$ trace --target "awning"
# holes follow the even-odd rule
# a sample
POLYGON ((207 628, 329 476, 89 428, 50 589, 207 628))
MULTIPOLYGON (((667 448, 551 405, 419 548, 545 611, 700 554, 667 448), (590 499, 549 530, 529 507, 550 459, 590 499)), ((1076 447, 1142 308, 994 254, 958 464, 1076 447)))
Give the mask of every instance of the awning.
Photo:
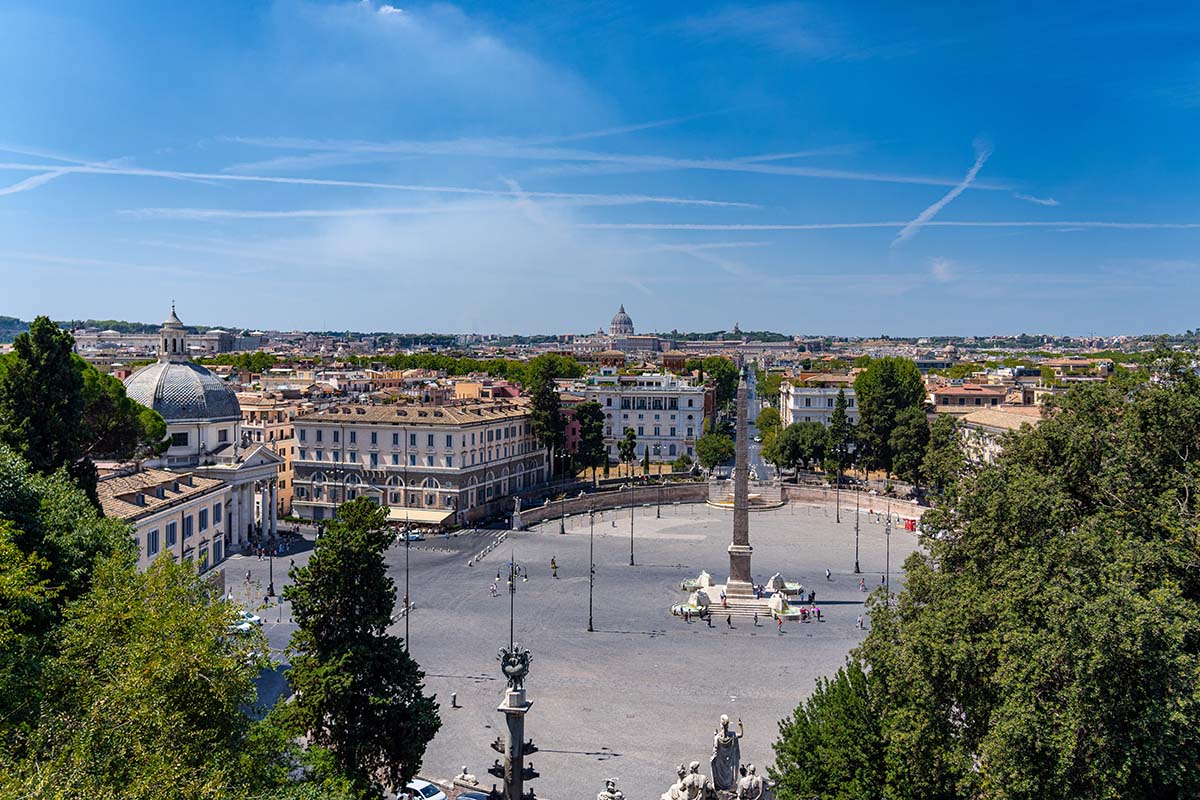
POLYGON ((438 510, 411 508, 388 506, 388 522, 408 523, 422 525, 441 525, 454 515, 454 510, 438 510))

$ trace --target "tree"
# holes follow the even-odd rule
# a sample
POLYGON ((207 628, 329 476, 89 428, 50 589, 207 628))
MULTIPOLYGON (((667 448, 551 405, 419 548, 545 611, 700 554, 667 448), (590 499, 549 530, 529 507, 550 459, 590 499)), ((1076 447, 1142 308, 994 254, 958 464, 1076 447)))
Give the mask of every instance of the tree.
POLYGON ((885 357, 872 360, 856 378, 854 388, 859 411, 858 440, 862 452, 860 457, 867 466, 891 472, 893 453, 890 440, 901 413, 907 408, 923 406, 926 395, 924 381, 914 362, 903 357, 885 357))
POLYGON ((145 573, 138 572, 133 554, 127 549, 99 561, 91 590, 68 607, 55 639, 59 650, 48 669, 38 724, 29 737, 27 751, 5 782, 21 796, 46 796, 156 798, 166 795, 226 797, 249 796, 288 781, 287 743, 269 732, 270 722, 252 722, 244 710, 255 698, 254 678, 264 661, 252 654, 265 648, 260 633, 230 634, 235 612, 230 604, 214 599, 211 584, 197 575, 192 564, 158 558, 145 573))
POLYGON ((686 453, 681 453, 672 463, 672 470, 676 472, 687 472, 691 470, 693 465, 693 459, 686 453))
POLYGON ((714 387, 714 394, 715 406, 719 409, 723 409, 735 400, 740 374, 738 369, 733 362, 722 356, 709 356, 702 360, 702 370, 714 387))
MULTIPOLYGON (((1200 797, 1200 776, 1192 766, 1200 759, 1200 673, 1196 668, 1200 626, 1200 576, 1194 568, 1200 503, 1200 450, 1179 443, 1200 441, 1200 377, 1169 363, 1151 381, 1079 385, 1054 400, 1038 427, 1010 434, 996 463, 959 476, 955 490, 922 519, 925 548, 906 559, 904 587, 892 605, 879 592, 869 601, 872 629, 855 655, 869 676, 867 698, 882 735, 882 752, 873 757, 850 741, 837 747, 844 761, 864 763, 883 779, 866 789, 871 797, 1018 800, 1052 797, 1146 799, 1200 797)), ((842 740, 846 722, 816 720, 810 741, 842 740)), ((780 779, 803 788, 803 764, 781 765, 780 779)))
POLYGON ((169 446, 166 423, 158 413, 141 405, 127 396, 122 382, 77 359, 83 379, 84 409, 81 422, 85 456, 89 458, 110 458, 120 460, 147 457, 160 454, 169 446))
POLYGON ((781 419, 778 410, 772 407, 761 409, 755 421, 755 426, 761 435, 765 438, 770 432, 778 430, 781 425, 781 419))
POLYGON ((819 422, 808 421, 791 424, 779 432, 771 444, 770 453, 772 463, 797 470, 814 462, 819 463, 825 455, 827 434, 825 427, 819 422))
POLYGON ((847 461, 851 439, 851 425, 847 413, 848 403, 844 388, 839 388, 827 432, 828 440, 827 451, 835 461, 836 477, 839 484, 843 469, 847 461))
POLYGON ((595 481, 598 468, 607 464, 608 454, 604 434, 605 418, 601 405, 594 401, 586 401, 575 408, 575 415, 580 427, 580 436, 576 457, 580 466, 593 469, 593 477, 595 481))
POLYGON ((697 440, 695 448, 697 457, 700 464, 705 470, 710 472, 718 465, 734 457, 735 453, 734 441, 729 437, 723 434, 710 433, 702 436, 697 440))
MULTIPOLYGON (((14 542, 15 530, 10 523, 0 520, 0 721, 0 729, 33 719, 42 673, 42 641, 56 613, 54 601, 56 590, 45 576, 49 563, 38 555, 23 552, 14 542)), ((3 755, 12 745, 8 736, 0 735, 0 763, 4 762, 3 755)))
POLYGON ((395 603, 395 583, 388 575, 383 555, 394 535, 386 526, 387 511, 362 496, 339 507, 336 519, 328 524, 306 566, 292 570, 293 583, 284 590, 298 627, 288 648, 293 660, 288 677, 297 699, 287 707, 286 718, 295 734, 307 733, 314 743, 329 748, 339 770, 376 795, 380 794, 379 776, 391 787, 403 786, 417 773, 427 745, 440 727, 437 702, 424 694, 423 673, 407 653, 401 640, 387 633, 395 603))
POLYGON ((552 367, 554 362, 542 362, 539 368, 532 370, 527 388, 531 398, 530 407, 531 430, 535 438, 548 450, 552 472, 554 469, 553 453, 563 450, 565 444, 565 423, 561 410, 561 403, 552 367))
POLYGON ((944 494, 958 479, 967 467, 959 432, 959 422, 953 414, 937 414, 932 424, 928 444, 923 458, 922 471, 926 479, 938 495, 944 494))
POLYGON ((930 435, 929 426, 924 409, 916 405, 905 409, 898 414, 896 422, 889 439, 888 446, 892 453, 892 465, 894 473, 900 478, 917 487, 922 481, 922 466, 930 435))
POLYGON ((636 447, 637 439, 636 434, 632 427, 625 427, 623 438, 618 443, 618 453, 620 461, 626 464, 631 476, 632 474, 632 464, 636 458, 636 447))
POLYGON ((94 494, 95 469, 83 461, 84 433, 81 422, 85 405, 83 378, 73 359, 73 336, 60 329, 45 316, 38 316, 27 331, 15 337, 13 356, 5 360, 0 373, 0 439, 19 453, 37 472, 46 474, 65 466, 82 487, 94 494))
POLYGON ((884 741, 870 692, 870 679, 859 661, 851 658, 833 679, 818 679, 816 691, 791 716, 780 723, 780 737, 773 745, 776 761, 769 774, 777 783, 777 794, 780 800, 806 800, 817 797, 833 800, 874 800, 883 795, 884 775, 883 765, 884 741))
POLYGON ((651 461, 650 446, 649 444, 644 447, 642 463, 643 469, 643 474, 648 476, 649 474, 651 461))

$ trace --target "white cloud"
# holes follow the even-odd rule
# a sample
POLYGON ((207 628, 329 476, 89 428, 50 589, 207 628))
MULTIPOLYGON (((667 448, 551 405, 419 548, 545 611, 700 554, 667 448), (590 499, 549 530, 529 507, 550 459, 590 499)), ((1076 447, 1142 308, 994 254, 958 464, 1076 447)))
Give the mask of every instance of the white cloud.
POLYGON ((913 237, 919 231, 921 227, 929 223, 938 213, 971 185, 991 153, 991 147, 984 143, 976 142, 977 156, 975 162, 966 175, 963 180, 937 201, 925 209, 899 232, 892 243, 893 247, 913 237))
POLYGON ((1061 205, 1055 198, 1044 198, 1022 193, 1013 193, 1014 198, 1027 202, 1043 206, 1054 207, 1061 205))
POLYGON ((930 273, 933 280, 939 283, 946 283, 952 281, 957 277, 956 272, 956 264, 952 260, 939 257, 930 260, 930 273))

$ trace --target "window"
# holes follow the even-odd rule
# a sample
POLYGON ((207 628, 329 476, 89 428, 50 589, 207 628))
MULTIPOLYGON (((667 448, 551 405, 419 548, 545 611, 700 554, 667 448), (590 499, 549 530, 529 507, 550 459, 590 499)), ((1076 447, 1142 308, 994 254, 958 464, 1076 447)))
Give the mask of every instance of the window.
POLYGON ((428 455, 426 458, 426 466, 430 467, 434 467, 434 456, 428 455))
POLYGON ((202 532, 208 529, 208 509, 200 509, 198 513, 198 528, 202 532))
POLYGON ((671 437, 675 437, 676 435, 676 428, 674 427, 670 427, 669 430, 669 436, 671 437))
POLYGON ((302 443, 306 441, 306 433, 307 433, 306 429, 301 428, 299 431, 299 439, 302 443))
POLYGON ((151 558, 159 552, 159 531, 155 529, 148 532, 146 539, 146 554, 148 558, 151 558))
POLYGON ((811 407, 811 398, 806 397, 805 400, 805 407, 811 407))
POLYGON ((357 452, 352 450, 353 451, 348 451, 348 457, 349 461, 353 463, 357 463, 357 452))
POLYGON ((339 442, 339 438, 340 432, 337 430, 332 430, 332 441, 336 443, 339 442))
POLYGON ((300 460, 306 460, 307 456, 306 454, 306 450, 304 448, 300 448, 299 456, 300 460))
POLYGON ((416 454, 409 454, 409 466, 416 466, 416 458, 417 458, 416 454))
POLYGON ((686 430, 686 435, 688 438, 692 438, 694 434, 693 435, 694 428, 689 426, 686 430))
POLYGON ((828 398, 827 401, 827 407, 832 408, 834 407, 835 402, 833 398, 828 398))
POLYGON ((606 398, 606 404, 607 408, 612 406, 612 399, 613 398, 610 397, 606 398))
POLYGON ((377 444, 377 432, 372 431, 370 435, 371 439, 370 438, 370 442, 373 446, 377 444))
POLYGON ((228 441, 228 429, 223 428, 218 430, 218 443, 224 443, 228 441))
POLYGON ((341 454, 339 450, 334 450, 331 454, 331 461, 337 462, 341 460, 341 454))
POLYGON ((694 406, 693 405, 693 401, 694 402, 693 398, 689 398, 687 404, 689 408, 694 406))
POLYGON ((222 518, 223 508, 222 504, 218 502, 213 504, 212 509, 212 518, 214 525, 222 523, 222 518))
POLYGON ((399 460, 399 454, 393 453, 391 457, 391 461, 392 465, 399 465, 400 461, 399 460))
POLYGON ((434 434, 430 433, 427 436, 427 447, 434 447, 434 434))
POLYGON ((448 433, 445 437, 445 445, 448 449, 453 447, 453 435, 448 433))
POLYGON ((349 431, 349 443, 354 444, 357 442, 356 431, 349 431))
POLYGON ((392 433, 392 446, 399 446, 399 433, 392 433))
POLYGON ((175 547, 177 540, 177 522, 169 522, 166 526, 166 547, 175 547))
POLYGON ((653 430, 653 434, 656 438, 657 437, 661 435, 659 426, 654 426, 653 430))
POLYGON ((643 426, 638 426, 637 429, 637 435, 640 436, 644 435, 644 430, 643 426))
POLYGON ((446 455, 445 460, 445 465, 449 468, 454 466, 453 461, 453 455, 446 455))
POLYGON ((185 540, 189 538, 193 535, 193 529, 194 519, 192 515, 183 516, 183 539, 185 540))
POLYGON ((319 449, 315 451, 315 460, 319 461, 323 460, 323 451, 319 449))
POLYGON ((378 454, 373 452, 369 454, 370 464, 371 467, 378 467, 378 454))
POLYGON ((171 434, 171 447, 187 447, 189 438, 187 432, 181 432, 171 434))
POLYGON ((417 443, 416 438, 416 433, 410 433, 409 438, 409 445, 415 447, 417 443))
POLYGON ((315 431, 316 436, 315 437, 315 441, 319 443, 322 442, 323 431, 320 428, 315 431))

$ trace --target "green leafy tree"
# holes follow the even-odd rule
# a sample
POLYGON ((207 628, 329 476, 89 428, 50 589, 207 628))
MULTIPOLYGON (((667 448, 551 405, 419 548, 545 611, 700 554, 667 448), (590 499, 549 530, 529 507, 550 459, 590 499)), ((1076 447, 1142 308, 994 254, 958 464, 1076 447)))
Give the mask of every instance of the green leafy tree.
POLYGON ((81 421, 85 455, 89 458, 111 458, 120 460, 147 457, 160 454, 169 446, 166 423, 160 415, 127 397, 123 383, 112 376, 101 372, 77 359, 83 379, 84 408, 81 421))
POLYGON ((944 494, 966 470, 966 461, 959 430, 959 422, 953 414, 937 414, 931 426, 929 441, 923 458, 922 471, 926 479, 937 494, 944 494))
MULTIPOLYGON (((1146 799, 1200 797, 1200 737, 1194 723, 1200 716, 1200 672, 1196 669, 1200 626, 1200 575, 1196 575, 1196 521, 1200 516, 1200 451, 1179 443, 1200 441, 1200 377, 1166 363, 1153 381, 1080 385, 1055 400, 1038 427, 1008 436, 997 463, 962 475, 945 502, 926 512, 921 528, 938 534, 905 561, 905 583, 893 606, 879 594, 870 600, 871 630, 856 654, 869 676, 867 696, 882 737, 882 754, 876 759, 839 746, 845 761, 859 760, 884 777, 867 796, 909 800, 920 798, 1030 800, 1052 797, 1146 799)), ((857 732, 842 715, 818 722, 812 741, 832 741, 857 732)), ((803 788, 802 765, 780 764, 780 778, 803 788)))
POLYGON ((73 336, 59 328, 45 316, 38 316, 27 331, 15 337, 12 356, 4 360, 0 373, 0 440, 16 450, 37 472, 45 474, 65 467, 79 485, 94 496, 95 467, 84 459, 84 431, 81 423, 85 405, 83 376, 73 360, 73 336))
POLYGON ((6 753, 12 749, 13 743, 10 734, 20 729, 22 723, 32 722, 36 712, 41 682, 45 635, 56 614, 55 600, 56 590, 46 577, 49 563, 38 555, 23 552, 14 541, 15 530, 10 523, 0 520, 0 764, 4 763, 6 753))
POLYGON ((231 634, 234 612, 230 604, 213 599, 211 584, 199 577, 191 564, 159 559, 142 574, 128 549, 99 561, 89 593, 67 607, 64 621, 55 636, 59 651, 46 671, 48 688, 43 696, 38 725, 29 736, 27 753, 8 776, 8 789, 29 797, 115 797, 130 798, 247 796, 288 781, 287 742, 264 731, 270 723, 253 723, 244 710, 256 697, 252 681, 262 663, 252 652, 264 649, 260 633, 231 634))
POLYGON ((704 435, 697 440, 695 447, 696 454, 701 467, 710 472, 720 464, 734 457, 735 453, 735 445, 733 439, 723 434, 711 433, 704 435))
POLYGON ((815 691, 791 716, 780 723, 780 736, 773 746, 777 761, 770 771, 771 777, 777 782, 776 793, 780 800, 807 800, 818 797, 833 800, 875 800, 883 795, 884 779, 884 739, 870 693, 870 679, 859 661, 852 659, 832 679, 818 679, 815 691))
POLYGON ((791 424, 779 432, 771 444, 770 453, 772 462, 780 466, 798 470, 813 463, 820 463, 825 456, 827 441, 827 433, 824 425, 818 422, 808 421, 791 424))
POLYGON ((732 361, 722 356, 709 356, 702 360, 702 369, 708 380, 713 385, 715 405, 719 409, 725 408, 736 399, 740 373, 732 361))
POLYGON ((917 405, 905 409, 899 413, 896 424, 891 433, 888 444, 891 451, 893 472, 901 479, 915 486, 919 485, 923 482, 922 468, 930 436, 930 428, 924 410, 917 405))
POLYGON ((385 525, 387 511, 362 496, 342 506, 317 543, 308 564, 291 572, 294 582, 283 591, 298 626, 288 649, 293 661, 288 677, 297 699, 287 707, 286 718, 295 734, 307 733, 312 742, 329 749, 340 773, 351 776, 362 789, 379 796, 385 786, 403 787, 417 772, 427 745, 440 727, 437 702, 424 694, 423 673, 407 653, 401 640, 387 633, 395 603, 395 584, 387 574, 384 554, 394 535, 385 525))
POLYGON ((844 388, 839 388, 827 432, 828 440, 826 450, 834 462, 837 480, 840 484, 842 472, 847 463, 850 451, 852 435, 852 427, 847 413, 848 402, 844 388))
POLYGON ((595 478, 597 469, 607 464, 608 454, 604 434, 605 419, 602 407, 596 401, 586 401, 575 408, 575 415, 580 427, 580 435, 576 460, 582 467, 593 469, 593 477, 595 478))
POLYGON ((542 362, 541 367, 532 371, 527 388, 531 398, 530 407, 531 430, 536 439, 547 449, 552 469, 554 464, 553 454, 563 449, 566 441, 565 422, 561 410, 561 402, 552 368, 554 362, 542 362))
POLYGON ((781 419, 778 410, 772 407, 761 409, 755 421, 755 426, 761 435, 765 438, 770 432, 778 430, 781 425, 781 419))
POLYGON ((672 469, 676 472, 686 472, 691 470, 693 465, 693 459, 686 453, 681 453, 672 463, 672 469))
POLYGON ((856 378, 854 388, 859 411, 858 442, 862 451, 861 458, 867 466, 892 472, 893 466, 893 451, 891 447, 891 436, 899 421, 900 415, 905 409, 923 406, 926 396, 924 381, 914 362, 903 357, 885 357, 872 360, 856 378))
POLYGON ((649 475, 651 459, 650 454, 650 446, 648 445, 644 448, 642 461, 643 473, 645 475, 649 475))
POLYGON ((630 427, 625 427, 623 438, 618 443, 618 454, 621 462, 625 464, 632 475, 632 465, 636 458, 636 449, 637 439, 635 431, 630 427))

